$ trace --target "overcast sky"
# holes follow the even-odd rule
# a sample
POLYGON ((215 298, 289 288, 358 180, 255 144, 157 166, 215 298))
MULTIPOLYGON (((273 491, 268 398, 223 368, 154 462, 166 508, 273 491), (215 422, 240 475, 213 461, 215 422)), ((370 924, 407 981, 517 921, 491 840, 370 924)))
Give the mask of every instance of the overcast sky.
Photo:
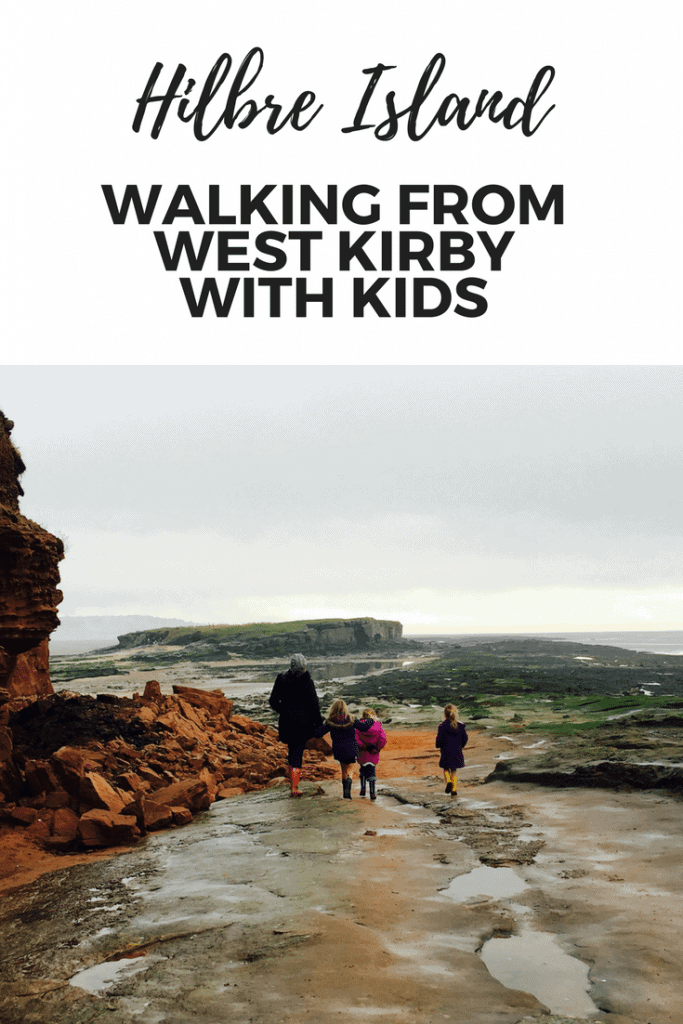
POLYGON ((13 437, 26 463, 22 512, 65 540, 63 615, 146 614, 207 622, 271 621, 333 615, 399 618, 408 632, 459 632, 681 628, 683 605, 681 518, 681 367, 219 367, 8 367, 0 375, 0 408, 16 423, 13 437))

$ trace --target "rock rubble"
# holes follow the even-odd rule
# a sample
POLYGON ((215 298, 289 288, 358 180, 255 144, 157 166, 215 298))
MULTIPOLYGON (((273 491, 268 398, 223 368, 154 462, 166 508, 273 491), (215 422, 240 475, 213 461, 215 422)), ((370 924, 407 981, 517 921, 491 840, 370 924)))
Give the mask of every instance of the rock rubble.
MULTIPOLYGON (((0 827, 22 828, 39 846, 55 852, 130 844, 149 832, 190 823, 193 814, 207 809, 215 800, 279 784, 286 777, 286 749, 273 728, 232 712, 233 704, 219 689, 210 691, 175 685, 173 695, 163 696, 158 681, 148 681, 143 694, 128 698, 102 694, 96 698, 64 691, 39 698, 17 697, 0 690, 0 827)), ((324 740, 314 740, 305 757, 303 778, 320 779, 333 777, 337 770, 325 760, 331 750, 324 740)))

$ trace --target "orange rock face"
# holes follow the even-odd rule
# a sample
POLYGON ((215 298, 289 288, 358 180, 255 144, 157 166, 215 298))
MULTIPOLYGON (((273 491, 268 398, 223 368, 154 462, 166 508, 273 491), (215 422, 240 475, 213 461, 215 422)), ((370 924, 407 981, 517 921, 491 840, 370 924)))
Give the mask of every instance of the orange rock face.
POLYGON ((18 480, 25 467, 11 440, 12 423, 0 411, 0 685, 13 694, 32 695, 52 692, 48 669, 47 638, 59 623, 56 608, 62 598, 59 583, 58 563, 65 556, 62 541, 19 513, 19 497, 24 493, 18 480))

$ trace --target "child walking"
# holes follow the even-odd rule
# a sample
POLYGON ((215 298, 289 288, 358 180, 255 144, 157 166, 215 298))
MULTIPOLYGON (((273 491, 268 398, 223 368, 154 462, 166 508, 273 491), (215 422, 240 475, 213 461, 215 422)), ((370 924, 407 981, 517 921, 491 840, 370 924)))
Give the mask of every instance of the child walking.
POLYGON ((443 770, 446 783, 445 792, 453 797, 457 796, 457 769, 464 767, 464 757, 462 751, 467 744, 468 738, 464 725, 458 721, 458 711, 456 706, 449 703, 443 708, 444 720, 438 727, 435 746, 441 750, 439 765, 443 770))
POLYGON ((333 703, 322 726, 317 733, 320 738, 330 731, 332 744, 333 756, 340 764, 342 777, 343 797, 351 800, 352 778, 352 766, 356 761, 358 754, 358 746, 356 738, 356 730, 361 733, 369 731, 373 723, 373 719, 356 719, 350 715, 346 703, 341 699, 337 699, 333 703))
POLYGON ((362 712, 362 720, 370 720, 371 724, 370 729, 364 732, 356 730, 356 739, 359 751, 358 756, 360 779, 360 796, 364 797, 366 793, 366 783, 369 787, 371 801, 376 799, 376 767, 379 761, 380 752, 386 744, 387 738, 381 723, 377 718, 376 710, 366 707, 362 712))

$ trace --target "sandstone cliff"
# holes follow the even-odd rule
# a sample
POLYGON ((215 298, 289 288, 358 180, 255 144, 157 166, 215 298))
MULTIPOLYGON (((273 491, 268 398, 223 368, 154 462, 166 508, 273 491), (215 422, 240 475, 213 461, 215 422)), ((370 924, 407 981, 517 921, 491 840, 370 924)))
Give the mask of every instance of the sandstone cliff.
POLYGON ((14 695, 46 694, 53 692, 49 677, 47 638, 59 623, 56 607, 62 599, 59 583, 58 563, 65 556, 62 541, 19 513, 19 497, 24 493, 18 480, 25 468, 20 455, 10 439, 14 424, 0 412, 0 686, 14 695))

